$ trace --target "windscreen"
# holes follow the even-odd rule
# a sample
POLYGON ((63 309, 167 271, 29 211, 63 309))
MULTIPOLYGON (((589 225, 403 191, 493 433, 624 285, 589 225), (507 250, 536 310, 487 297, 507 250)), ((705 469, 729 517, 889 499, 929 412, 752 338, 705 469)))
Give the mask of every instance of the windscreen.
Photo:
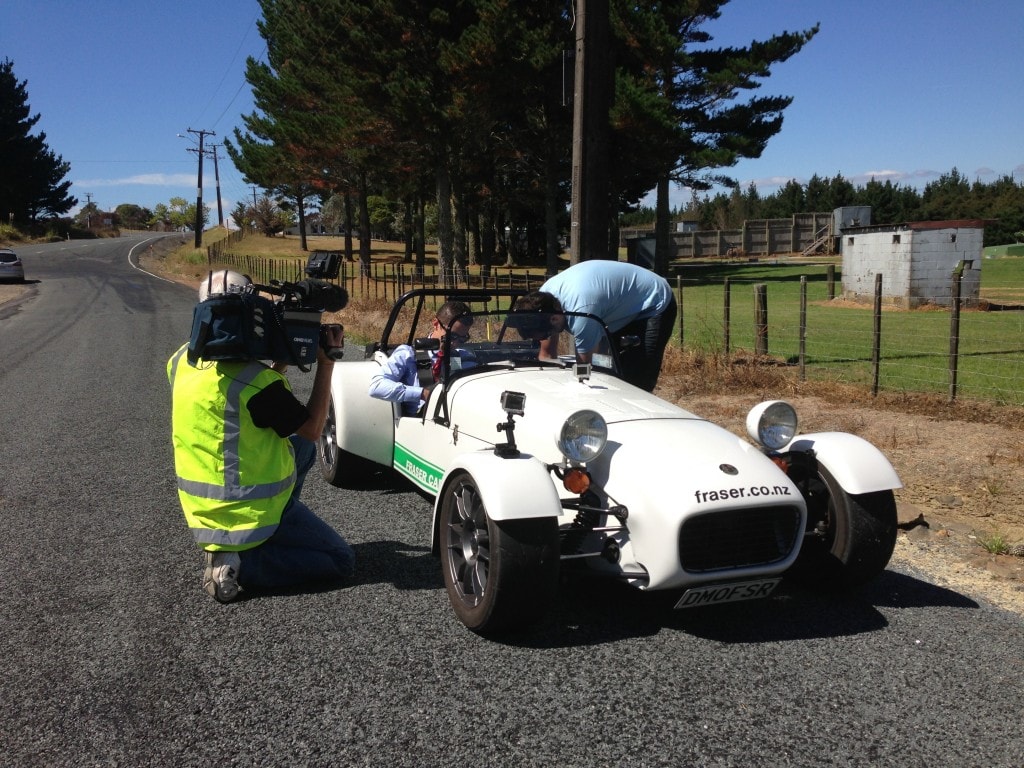
POLYGON ((523 313, 499 311, 471 312, 452 321, 450 331, 439 345, 451 371, 460 371, 475 367, 508 367, 551 366, 569 368, 579 361, 589 361, 594 369, 618 375, 617 359, 604 325, 595 316, 572 313, 551 314, 540 312, 523 313))

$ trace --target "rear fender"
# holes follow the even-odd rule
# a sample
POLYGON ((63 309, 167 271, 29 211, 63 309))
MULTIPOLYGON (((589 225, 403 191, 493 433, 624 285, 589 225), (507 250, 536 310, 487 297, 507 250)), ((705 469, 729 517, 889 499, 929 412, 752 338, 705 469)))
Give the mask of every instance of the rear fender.
POLYGON ((836 432, 800 434, 782 452, 813 451, 818 462, 829 471, 845 492, 856 495, 900 488, 902 484, 895 470, 884 454, 869 442, 853 434, 836 432))
POLYGON ((431 548, 435 555, 439 553, 439 520, 442 501, 448 492, 456 473, 466 471, 473 477, 489 517, 495 521, 534 518, 557 517, 562 513, 561 502, 551 473, 543 462, 531 455, 523 453, 514 458, 499 457, 489 450, 459 455, 442 478, 440 490, 435 499, 432 525, 431 548))

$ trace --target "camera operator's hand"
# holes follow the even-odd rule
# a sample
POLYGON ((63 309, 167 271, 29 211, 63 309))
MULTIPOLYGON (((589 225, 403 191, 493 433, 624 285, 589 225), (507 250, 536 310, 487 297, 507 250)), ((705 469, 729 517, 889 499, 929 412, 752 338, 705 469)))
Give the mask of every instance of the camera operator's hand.
POLYGON ((342 359, 344 351, 344 330, 342 324, 325 324, 321 326, 320 335, 320 343, 318 349, 318 362, 322 363, 327 362, 332 362, 342 359))

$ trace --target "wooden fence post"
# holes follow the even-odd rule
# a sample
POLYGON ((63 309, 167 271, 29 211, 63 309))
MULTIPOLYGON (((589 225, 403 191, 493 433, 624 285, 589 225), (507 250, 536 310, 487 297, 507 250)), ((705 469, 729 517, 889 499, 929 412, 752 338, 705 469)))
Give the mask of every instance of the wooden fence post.
POLYGON ((768 319, 767 296, 767 284, 754 284, 755 344, 755 355, 765 357, 768 353, 768 319))
POLYGON ((731 290, 730 277, 725 277, 724 283, 723 327, 724 329, 723 348, 725 357, 727 362, 730 354, 730 324, 731 302, 731 290))
POLYGON ((679 342, 680 349, 684 348, 684 327, 683 304, 683 294, 681 276, 677 274, 676 279, 676 292, 678 296, 677 306, 678 312, 679 342))
POLYGON ((805 352, 806 336, 807 314, 807 276, 801 276, 800 281, 799 329, 799 379, 804 382, 806 379, 805 367, 806 363, 805 352))
POLYGON ((876 272, 874 288, 874 310, 872 356, 873 377, 872 390, 872 395, 877 396, 879 389, 880 361, 881 331, 882 274, 876 272))
POLYGON ((955 401, 957 392, 958 362, 959 333, 961 306, 961 287, 963 262, 953 273, 951 288, 951 321, 949 351, 949 402, 955 401))

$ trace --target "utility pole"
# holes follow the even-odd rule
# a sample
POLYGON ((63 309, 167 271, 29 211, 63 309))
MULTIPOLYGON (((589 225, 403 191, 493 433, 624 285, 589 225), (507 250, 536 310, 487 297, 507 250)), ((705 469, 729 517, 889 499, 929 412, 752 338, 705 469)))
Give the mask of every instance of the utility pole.
POLYGON ((222 145, 215 144, 210 146, 210 153, 214 161, 218 216, 219 227, 224 228, 224 219, 221 196, 219 176, 218 157, 217 149, 222 145))
POLYGON ((87 212, 87 229, 91 229, 91 209, 92 199, 93 193, 85 193, 87 198, 87 204, 85 208, 87 212))
POLYGON ((608 119, 611 103, 612 79, 609 64, 609 0, 576 0, 575 84, 573 106, 573 123, 570 264, 591 258, 606 258, 609 250, 608 235, 609 213, 608 188, 609 184, 608 163, 609 131, 608 119))
POLYGON ((204 139, 205 135, 215 136, 216 134, 212 131, 187 129, 188 132, 198 135, 199 139, 198 150, 188 150, 197 152, 198 158, 197 195, 195 222, 195 231, 194 248, 200 248, 202 244, 202 225, 203 221, 202 198, 203 173, 204 139))

